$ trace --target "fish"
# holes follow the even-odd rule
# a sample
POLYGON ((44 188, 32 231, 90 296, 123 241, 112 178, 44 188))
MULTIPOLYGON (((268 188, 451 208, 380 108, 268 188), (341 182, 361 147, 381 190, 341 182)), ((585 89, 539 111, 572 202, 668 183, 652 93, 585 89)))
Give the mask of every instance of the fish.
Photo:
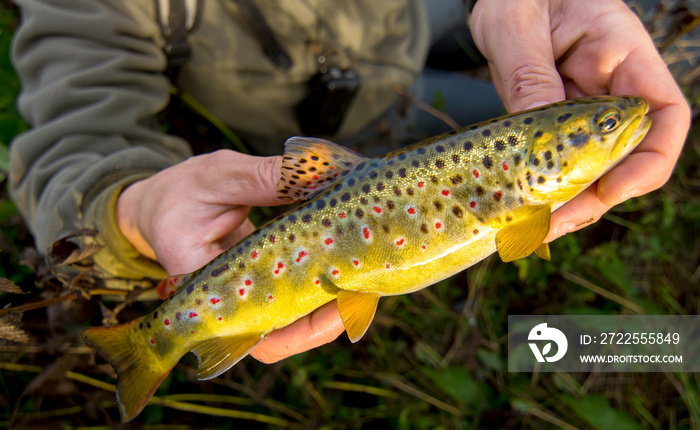
POLYGON ((168 373, 188 351, 198 357, 198 380, 218 377, 244 357, 274 330, 284 327, 335 299, 346 331, 352 343, 361 339, 372 321, 380 297, 415 292, 463 270, 496 252, 506 263, 534 253, 549 260, 549 247, 543 242, 550 228, 551 213, 597 180, 633 150, 649 130, 648 104, 643 98, 607 96, 568 100, 483 122, 437 136, 377 158, 367 158, 347 148, 319 138, 292 137, 285 144, 278 195, 302 204, 264 225, 194 273, 172 276, 160 282, 156 290, 163 303, 152 313, 117 326, 88 328, 82 338, 114 367, 118 375, 116 396, 123 422, 138 415, 168 373))

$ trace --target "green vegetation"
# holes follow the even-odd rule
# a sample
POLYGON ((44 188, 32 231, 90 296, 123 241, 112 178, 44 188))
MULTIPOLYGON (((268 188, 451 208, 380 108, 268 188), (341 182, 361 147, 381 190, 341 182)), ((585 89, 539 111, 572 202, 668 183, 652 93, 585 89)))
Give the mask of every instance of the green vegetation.
MULTIPOLYGON (((501 428, 632 429, 700 428, 700 377, 689 373, 507 373, 507 315, 513 314, 700 314, 700 66, 683 55, 683 48, 700 39, 696 26, 694 32, 672 31, 658 38, 666 59, 694 105, 694 125, 672 177, 662 189, 616 207, 598 223, 553 243, 551 263, 531 257, 506 265, 493 256, 461 274, 412 295, 382 299, 375 321, 363 340, 353 345, 344 337, 331 344, 272 365, 263 365, 249 358, 213 381, 196 383, 195 358, 189 354, 159 388, 153 401, 136 420, 144 428, 274 428, 278 427, 338 429, 368 427, 403 429, 501 428)), ((0 424, 20 428, 109 428, 117 422, 118 413, 114 400, 112 371, 80 341, 79 331, 113 317, 117 306, 121 322, 139 316, 153 307, 153 302, 110 301, 97 289, 90 300, 83 294, 90 277, 67 280, 52 277, 33 250, 31 239, 6 191, 7 143, 26 127, 14 108, 19 86, 8 59, 8 45, 17 21, 16 11, 0 0, 0 148, 0 277, 9 279, 28 294, 19 295, 13 283, 0 280, 0 304, 4 307, 29 305, 11 312, 0 311, 0 362, 0 424)), ((685 30, 698 17, 685 9, 685 15, 662 13, 650 17, 649 27, 674 19, 666 27, 685 30)), ((181 105, 174 105, 168 115, 185 116, 214 141, 220 138, 216 129, 181 105)))

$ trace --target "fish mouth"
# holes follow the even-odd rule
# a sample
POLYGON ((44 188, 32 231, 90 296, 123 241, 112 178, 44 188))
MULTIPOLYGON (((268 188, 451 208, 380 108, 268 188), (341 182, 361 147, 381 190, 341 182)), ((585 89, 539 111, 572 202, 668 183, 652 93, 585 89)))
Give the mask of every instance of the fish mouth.
POLYGON ((651 125, 651 119, 646 115, 641 115, 640 118, 636 119, 629 124, 625 130, 621 133, 611 151, 608 158, 609 161, 615 162, 620 160, 635 148, 645 136, 651 125))

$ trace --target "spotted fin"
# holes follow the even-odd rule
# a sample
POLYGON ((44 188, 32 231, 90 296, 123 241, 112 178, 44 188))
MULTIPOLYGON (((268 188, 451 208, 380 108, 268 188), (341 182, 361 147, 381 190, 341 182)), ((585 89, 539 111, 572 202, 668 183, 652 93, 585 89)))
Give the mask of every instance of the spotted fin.
POLYGON ((339 312, 349 338, 353 343, 359 341, 366 332, 374 317, 380 295, 376 293, 368 293, 340 290, 337 297, 337 301, 339 312))
POLYGON ((542 244, 549 231, 551 216, 551 207, 548 205, 540 206, 527 206, 521 209, 527 214, 521 213, 522 218, 506 226, 499 231, 496 236, 496 244, 499 255, 504 262, 508 262, 522 258, 527 256, 538 249, 542 244))
POLYGON ((551 260, 551 256, 549 246, 547 243, 542 243, 535 251, 536 255, 542 259, 549 261, 551 260))
POLYGON ((305 200, 327 187, 337 179, 352 171, 357 166, 368 159, 364 156, 344 147, 327 140, 307 137, 292 137, 286 141, 282 165, 282 176, 277 187, 277 193, 280 198, 286 198, 294 200, 305 200))
POLYGON ((232 367, 244 357, 262 341, 265 337, 265 333, 249 334, 225 337, 219 337, 203 341, 191 350, 198 358, 198 380, 208 380, 217 377, 232 367))
POLYGON ((175 275, 164 279, 160 281, 156 289, 158 297, 163 300, 171 296, 182 286, 187 275, 175 275))

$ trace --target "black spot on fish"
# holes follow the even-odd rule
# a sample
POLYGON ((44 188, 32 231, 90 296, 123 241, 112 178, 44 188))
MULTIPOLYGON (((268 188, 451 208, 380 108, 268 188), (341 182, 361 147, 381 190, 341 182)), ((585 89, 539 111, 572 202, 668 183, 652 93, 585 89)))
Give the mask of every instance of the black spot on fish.
POLYGON ((465 151, 469 151, 473 149, 473 143, 470 141, 468 141, 464 143, 463 147, 465 151))
POLYGON ((311 159, 314 161, 318 161, 319 159, 319 157, 314 155, 310 157, 312 158, 311 159))
POLYGON ((421 155, 426 153, 426 150, 423 146, 422 148, 418 148, 416 152, 421 155))
POLYGON ((498 191, 493 194, 493 198, 497 201, 500 201, 503 195, 503 192, 499 191, 498 191))
POLYGON ((457 154, 453 154, 452 156, 452 160, 454 164, 459 164, 460 160, 460 156, 457 154))
POLYGON ((139 329, 143 329, 143 325, 144 326, 142 322, 139 324, 139 329))
POLYGON ((177 311, 175 315, 175 318, 178 320, 180 320, 182 316, 182 313, 179 311, 177 311))
POLYGON ((312 218, 313 217, 309 214, 306 214, 302 216, 302 222, 307 223, 311 222, 312 218))
POLYGON ((341 196, 341 200, 344 202, 350 201, 351 197, 350 193, 345 193, 341 196))
POLYGON ((480 196, 483 195, 484 191, 483 187, 479 186, 478 185, 475 189, 476 193, 480 196))
POLYGON ((388 179, 391 179, 393 177, 393 173, 392 171, 388 171, 385 173, 385 177, 388 179))
POLYGON ((153 319, 157 319, 158 317, 158 311, 155 311, 153 314, 153 319))
POLYGON ((437 184, 439 183, 439 179, 435 175, 431 175, 430 180, 432 183, 437 184))
POLYGON ((460 175, 456 175, 450 178, 453 185, 457 185, 463 182, 463 177, 460 175))
POLYGON ((326 227, 331 227, 332 223, 331 222, 328 218, 324 218, 322 221, 322 225, 326 227))
POLYGON ((490 136, 491 132, 489 129, 485 129, 482 131, 482 135, 485 137, 486 137, 490 136))
POLYGON ((505 150, 505 143, 501 140, 497 140, 494 145, 494 147, 498 152, 505 150))
POLYGON ((534 137, 536 138, 540 138, 543 134, 543 132, 539 130, 538 130, 534 133, 534 137))
POLYGON ((334 199, 331 199, 329 203, 330 207, 335 207, 337 204, 337 199, 333 198, 334 199))
POLYGON ((201 291, 206 292, 209 290, 209 287, 206 283, 202 285, 201 291))
POLYGON ((564 122, 573 116, 573 114, 571 113, 565 113, 557 118, 557 122, 559 123, 563 123, 564 122))
POLYGON ((406 168, 400 168, 398 171, 399 176, 402 178, 406 178, 407 175, 405 174, 407 173, 406 168))
POLYGON ((506 185, 506 188, 509 189, 513 189, 514 187, 514 183, 510 182, 509 181, 506 185))
POLYGON ((462 218, 463 216, 463 212, 461 207, 457 205, 455 205, 454 207, 453 205, 452 211, 453 215, 458 218, 462 218))
POLYGON ((565 160, 562 164, 563 167, 567 167, 568 166, 568 162, 566 161, 565 160))
POLYGON ((420 227, 420 231, 425 234, 429 233, 428 232, 428 229, 426 224, 424 222, 420 227))
POLYGON ((383 182, 378 182, 376 186, 377 191, 383 191, 385 188, 385 186, 383 182))
POLYGON ((350 178, 348 181, 348 186, 352 186, 351 187, 355 184, 355 180, 354 178, 350 178))
POLYGON ((508 142, 511 147, 515 147, 517 145, 518 141, 517 137, 512 135, 507 137, 508 142))
POLYGON ((296 238, 294 234, 290 234, 288 237, 288 239, 290 243, 294 243, 294 242, 296 238))
POLYGON ((542 176, 539 176, 537 180, 538 183, 540 184, 544 184, 546 182, 546 178, 542 176))
POLYGON ((521 205, 524 204, 524 199, 522 196, 518 198, 519 205, 520 203, 521 205))
POLYGON ((520 154, 515 153, 513 157, 513 160, 516 166, 520 163, 521 159, 520 154))
POLYGON ((302 158, 298 160, 299 164, 304 164, 309 160, 307 160, 303 158, 302 158))
POLYGON ((406 193, 410 196, 413 196, 414 195, 414 191, 413 188, 409 187, 406 189, 406 193))
POLYGON ((388 209, 390 210, 394 210, 395 208, 395 203, 393 201, 389 200, 387 200, 386 204, 388 209))
POLYGON ((444 167, 444 161, 440 159, 437 159, 435 162, 435 167, 439 169, 445 168, 444 167))
POLYGON ((355 171, 359 171, 365 168, 367 163, 365 162, 364 162, 360 164, 356 167, 355 171))
POLYGON ((527 125, 531 124, 534 120, 534 118, 532 117, 526 117, 523 121, 523 123, 527 125))
POLYGON ((489 169, 493 166, 493 162, 489 156, 487 155, 485 156, 484 156, 482 160, 482 164, 488 169, 489 169))
POLYGON ((533 155, 531 159, 531 163, 535 166, 539 166, 540 162, 539 158, 534 155, 533 155))
POLYGON ((195 305, 198 306, 202 304, 202 303, 201 299, 197 298, 195 301, 195 305))
POLYGON ((274 235, 270 235, 269 238, 269 240, 271 243, 275 243, 276 241, 276 236, 274 235))
POLYGON ((355 213, 356 217, 362 219, 364 215, 364 213, 362 209, 358 208, 355 213))
POLYGON ((370 185, 368 184, 364 184, 361 188, 361 190, 365 193, 369 193, 370 189, 370 185))
POLYGON ((150 329, 151 327, 151 326, 150 322, 147 322, 146 325, 147 329, 150 329))
MULTIPOLYGON (((280 223, 278 227, 279 231, 283 232, 286 231, 286 227, 285 224, 281 223, 280 223)), ((317 205, 318 207, 318 204, 317 205)))
POLYGON ((564 150, 564 145, 560 143, 560 144, 557 145, 556 148, 557 151, 560 152, 564 150))
MULTIPOLYGON (((211 276, 213 277, 217 277, 219 276, 229 269, 229 265, 227 264, 225 264, 217 268, 211 270, 211 276)), ((189 290, 188 293, 190 293, 189 290)))
POLYGON ((553 161, 549 161, 547 164, 547 168, 550 169, 552 169, 554 167, 554 163, 553 161))
POLYGON ((548 161, 552 159, 552 154, 551 150, 547 150, 544 155, 545 159, 548 161))
POLYGON ((397 196, 401 196, 402 194, 402 193, 401 189, 397 186, 393 186, 393 190, 395 195, 397 196))
POLYGON ((383 230, 385 233, 389 233, 390 231, 390 227, 388 225, 384 224, 382 226, 383 230))
POLYGON ((448 135, 453 136, 456 134, 457 134, 457 130, 452 130, 448 132, 448 135))
POLYGON ((404 153, 400 154, 399 154, 397 158, 401 161, 406 160, 404 159, 408 156, 404 153))
POLYGON ((365 197, 361 197, 360 199, 360 203, 363 205, 367 205, 368 202, 366 198, 365 197))
POLYGON ((437 201, 434 201, 434 205, 435 209, 439 211, 442 210, 443 206, 442 206, 441 202, 437 201))
POLYGON ((512 216, 508 215, 509 216, 506 216, 505 220, 507 223, 512 221, 513 217, 512 219, 512 216))
POLYGON ((510 127, 511 123, 511 121, 507 120, 505 120, 502 124, 505 128, 510 127))
POLYGON ((248 247, 249 245, 250 247, 251 241, 252 240, 247 240, 244 242, 244 246, 248 247))
POLYGON ((287 219, 290 223, 295 223, 297 219, 297 216, 295 215, 289 215, 287 219))
POLYGON ((369 175, 370 179, 375 179, 378 175, 379 174, 375 171, 371 171, 369 175))
POLYGON ((441 145, 437 145, 435 148, 437 153, 443 153, 445 150, 445 148, 441 145))
POLYGON ((563 177, 557 177, 556 181, 557 183, 561 183, 563 179, 561 178, 563 177))
POLYGON ((479 234, 479 230, 478 229, 474 229, 473 232, 474 236, 475 235, 479 234))
POLYGON ((306 171, 304 170, 296 170, 296 174, 297 173, 301 175, 305 175, 306 173, 306 171))
POLYGON ((245 269, 245 267, 246 267, 244 262, 240 262, 238 266, 238 269, 241 270, 245 269))
POLYGON ((419 161, 414 159, 415 160, 412 160, 411 164, 412 166, 418 168, 416 167, 420 167, 420 163, 419 161))
POLYGON ((316 167, 310 167, 308 170, 311 172, 315 172, 317 171, 316 167))

